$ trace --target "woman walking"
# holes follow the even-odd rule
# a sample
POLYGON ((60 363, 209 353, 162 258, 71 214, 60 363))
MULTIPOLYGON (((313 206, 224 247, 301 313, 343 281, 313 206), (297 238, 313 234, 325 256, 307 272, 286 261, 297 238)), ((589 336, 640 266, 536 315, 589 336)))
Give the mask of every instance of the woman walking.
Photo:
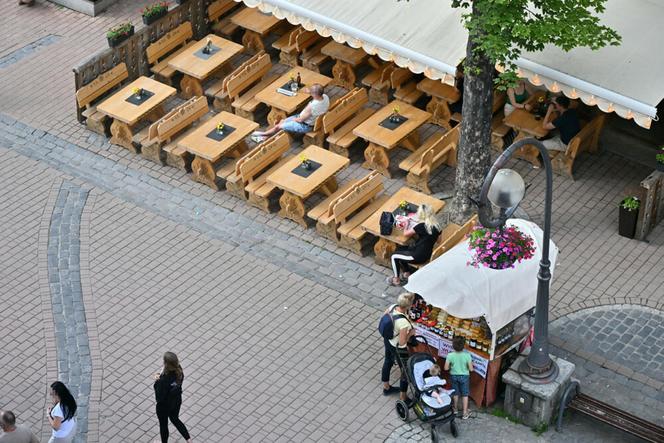
POLYGON ((56 381, 50 385, 53 405, 47 408, 49 422, 52 429, 52 435, 48 443, 71 443, 76 433, 76 420, 74 416, 77 409, 77 405, 75 400, 66 386, 61 381, 56 381))
POLYGON ((159 422, 161 439, 162 443, 167 443, 169 438, 168 421, 169 419, 188 443, 192 442, 191 438, 186 427, 179 418, 179 413, 182 401, 182 386, 184 375, 177 356, 171 352, 166 352, 163 357, 163 362, 164 366, 161 372, 154 375, 155 381, 154 386, 156 401, 156 411, 159 422))

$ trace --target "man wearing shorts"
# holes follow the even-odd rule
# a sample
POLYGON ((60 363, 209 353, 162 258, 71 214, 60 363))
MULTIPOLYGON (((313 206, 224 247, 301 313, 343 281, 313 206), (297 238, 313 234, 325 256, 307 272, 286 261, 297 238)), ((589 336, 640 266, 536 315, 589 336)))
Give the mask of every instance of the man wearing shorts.
POLYGON ((303 92, 311 94, 312 99, 298 116, 292 116, 280 121, 273 127, 266 131, 257 131, 252 134, 252 140, 259 143, 281 130, 292 133, 301 134, 305 134, 313 129, 317 117, 326 113, 330 105, 329 97, 325 94, 322 85, 318 84, 312 84, 309 88, 305 88, 303 92))

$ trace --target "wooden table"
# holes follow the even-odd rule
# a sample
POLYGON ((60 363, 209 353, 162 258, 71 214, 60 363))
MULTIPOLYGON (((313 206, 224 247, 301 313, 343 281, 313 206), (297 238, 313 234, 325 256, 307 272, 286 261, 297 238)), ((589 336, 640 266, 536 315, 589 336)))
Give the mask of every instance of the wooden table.
POLYGON ((204 91, 202 82, 216 71, 224 66, 230 59, 244 50, 244 47, 231 41, 225 39, 213 34, 211 34, 190 46, 169 61, 169 66, 185 74, 180 83, 183 98, 190 98, 194 96, 204 96, 204 91), (198 56, 195 54, 205 47, 209 38, 213 44, 211 45, 221 49, 206 59, 198 56))
POLYGON ((215 173, 221 162, 222 157, 227 156, 238 158, 247 151, 245 138, 258 127, 257 123, 228 112, 222 111, 201 125, 178 142, 179 146, 196 156, 192 162, 192 178, 196 181, 203 183, 216 190, 220 190, 220 184, 215 173), (220 122, 236 129, 221 140, 217 141, 207 136, 220 122))
POLYGON ((387 177, 390 177, 389 166, 390 160, 387 152, 400 145, 407 149, 414 151, 419 148, 420 143, 417 129, 430 118, 431 114, 401 101, 396 100, 381 109, 354 129, 352 133, 366 140, 369 144, 364 153, 365 161, 362 166, 366 168, 376 170, 387 177), (399 114, 409 119, 393 130, 382 127, 380 123, 391 115, 395 106, 399 106, 399 114))
POLYGON ((169 86, 147 77, 141 76, 98 105, 97 110, 114 119, 111 125, 111 137, 110 142, 124 147, 135 153, 137 149, 132 145, 133 128, 138 122, 145 118, 153 121, 158 119, 164 114, 163 105, 164 101, 177 92, 175 88, 169 86), (135 88, 140 88, 155 94, 139 105, 135 105, 125 100, 132 95, 135 88))
POLYGON ((348 166, 350 159, 331 152, 315 145, 310 145, 299 154, 267 177, 268 182, 278 187, 284 191, 279 201, 280 209, 279 215, 297 222, 307 228, 305 217, 306 209, 303 201, 314 193, 319 191, 328 196, 337 191, 337 184, 335 176, 338 172, 348 166), (292 172, 301 162, 302 154, 308 159, 319 163, 322 165, 307 177, 302 177, 292 172))
POLYGON ((361 49, 355 49, 332 40, 321 49, 322 54, 327 55, 336 60, 335 64, 332 71, 335 84, 349 90, 353 89, 356 79, 356 75, 354 69, 367 57, 367 53, 361 49))
POLYGON ((380 219, 382 212, 393 212, 399 205, 403 201, 417 205, 426 204, 430 205, 435 212, 439 212, 445 206, 445 202, 411 189, 407 187, 403 187, 392 196, 372 215, 362 223, 361 228, 365 231, 379 238, 378 242, 374 245, 375 259, 376 263, 386 266, 391 266, 390 258, 396 249, 398 245, 404 246, 408 244, 409 238, 403 235, 403 231, 399 230, 395 227, 391 235, 386 236, 380 235, 380 219))
MULTIPOLYGON (((549 131, 542 126, 543 118, 539 117, 532 113, 524 109, 518 109, 514 110, 510 115, 504 118, 504 124, 516 130, 517 134, 514 141, 529 137, 541 138, 546 136, 549 131)), ((519 149, 514 153, 515 157, 529 161, 533 166, 537 168, 541 167, 541 162, 539 158, 539 150, 533 146, 529 145, 525 145, 519 149)))
POLYGON ((271 107, 270 111, 267 118, 269 124, 273 125, 278 121, 283 119, 292 114, 307 102, 311 96, 300 89, 295 96, 290 96, 277 92, 277 89, 289 82, 291 77, 296 78, 299 72, 301 76, 301 81, 306 87, 316 83, 326 86, 333 80, 328 77, 301 67, 299 67, 284 74, 257 94, 255 98, 261 102, 271 107))
POLYGON ((265 49, 263 38, 281 21, 270 13, 263 13, 257 8, 251 8, 247 7, 230 17, 231 22, 246 30, 242 38, 242 44, 250 54, 254 54, 265 49))
POLYGON ((449 105, 458 101, 461 97, 461 92, 453 86, 444 83, 439 80, 434 80, 426 78, 418 83, 417 89, 423 92, 427 95, 431 96, 431 99, 427 105, 426 110, 431 113, 430 123, 436 124, 449 130, 451 127, 450 121, 451 113, 449 105))

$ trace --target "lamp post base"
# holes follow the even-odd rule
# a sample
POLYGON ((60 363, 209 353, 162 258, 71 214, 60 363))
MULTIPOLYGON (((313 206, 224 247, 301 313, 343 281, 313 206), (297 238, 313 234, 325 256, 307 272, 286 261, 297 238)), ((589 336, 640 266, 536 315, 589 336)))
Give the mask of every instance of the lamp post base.
POLYGON ((539 368, 533 367, 529 364, 528 359, 525 359, 519 364, 518 371, 521 376, 526 381, 533 384, 546 384, 551 382, 556 379, 559 373, 559 366, 552 360, 550 360, 550 364, 544 368, 539 368))

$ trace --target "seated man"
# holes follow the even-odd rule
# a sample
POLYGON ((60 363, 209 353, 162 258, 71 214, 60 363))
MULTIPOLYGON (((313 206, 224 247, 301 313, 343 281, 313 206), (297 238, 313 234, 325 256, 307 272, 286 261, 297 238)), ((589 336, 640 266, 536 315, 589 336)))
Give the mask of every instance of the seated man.
POLYGON ((308 88, 304 88, 303 92, 311 94, 312 99, 306 106, 298 116, 291 116, 276 123, 275 127, 263 132, 257 131, 252 134, 251 139, 258 143, 275 134, 280 130, 293 133, 304 134, 312 130, 317 117, 327 112, 330 105, 329 97, 324 93, 323 86, 319 84, 314 84, 308 88))
POLYGON ((541 141, 548 150, 561 151, 566 151, 568 145, 571 140, 580 130, 580 122, 577 113, 575 109, 570 109, 570 99, 562 95, 555 98, 553 102, 549 106, 545 117, 542 123, 543 128, 549 130, 558 129, 558 134, 549 139, 541 141), (551 122, 551 115, 554 110, 558 112, 559 116, 551 122))

